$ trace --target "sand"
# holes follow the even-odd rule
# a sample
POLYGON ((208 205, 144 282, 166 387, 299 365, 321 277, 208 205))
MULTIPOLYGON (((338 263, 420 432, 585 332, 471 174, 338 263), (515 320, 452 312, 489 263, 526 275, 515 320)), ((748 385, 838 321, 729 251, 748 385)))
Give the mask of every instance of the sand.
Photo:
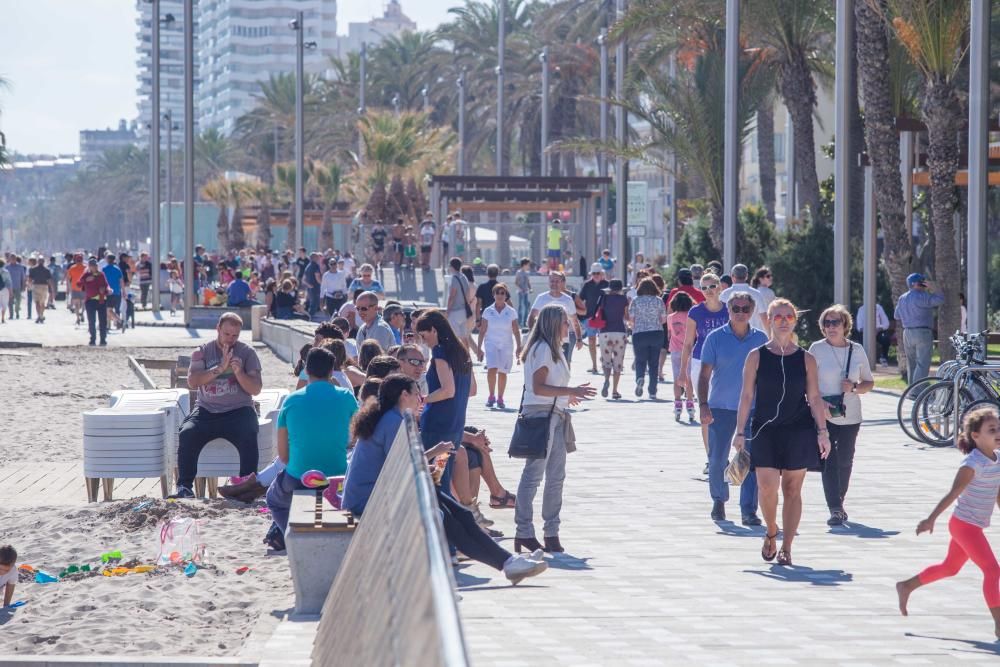
MULTIPOLYGON (((197 518, 206 552, 202 566, 193 577, 185 576, 181 566, 169 565, 150 573, 110 577, 81 574, 50 584, 36 584, 28 574, 17 587, 14 598, 28 603, 17 611, 0 610, 0 655, 73 654, 240 656, 251 633, 262 638, 295 603, 285 555, 269 553, 262 541, 270 522, 260 500, 253 506, 226 500, 187 500, 174 502, 142 497, 108 503, 61 505, 38 498, 38 508, 0 509, 0 544, 11 543, 19 551, 19 561, 55 575, 72 563, 100 569, 102 553, 120 549, 124 565, 154 563, 159 551, 159 522, 165 518, 185 516, 197 518), (241 576, 235 573, 242 565, 252 568, 241 576), (137 511, 132 509, 146 501, 152 501, 137 511)), ((171 358, 190 349, 132 349, 44 348, 0 355, 0 374, 4 379, 4 436, 0 456, 0 467, 26 462, 81 461, 81 412, 106 405, 109 394, 118 388, 140 388, 125 360, 127 354, 149 358, 171 358)), ((264 368, 265 387, 294 387, 289 367, 265 349, 257 349, 264 368)))

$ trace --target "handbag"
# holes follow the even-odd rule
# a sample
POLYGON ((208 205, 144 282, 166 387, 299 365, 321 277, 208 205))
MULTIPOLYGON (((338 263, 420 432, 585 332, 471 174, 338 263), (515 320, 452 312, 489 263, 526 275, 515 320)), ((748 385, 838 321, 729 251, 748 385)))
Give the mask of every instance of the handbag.
POLYGON ((588 319, 587 324, 588 328, 596 330, 602 330, 608 325, 604 316, 604 297, 602 296, 595 312, 594 316, 588 319))
MULTIPOLYGON (((822 397, 825 402, 829 405, 830 416, 834 418, 844 417, 846 410, 844 402, 844 395, 842 391, 841 393, 822 397)), ((844 379, 849 379, 849 373, 853 350, 853 343, 850 343, 844 375, 844 379)))
POLYGON ((514 430, 508 450, 508 456, 512 458, 531 459, 542 459, 546 458, 551 417, 553 413, 557 398, 554 398, 551 408, 545 416, 536 416, 528 417, 523 414, 523 401, 525 392, 523 388, 522 395, 514 430))
POLYGON ((473 313, 472 309, 469 303, 467 296, 465 292, 462 288, 462 281, 458 277, 458 275, 454 275, 452 279, 458 280, 458 290, 462 293, 463 303, 465 311, 466 317, 472 317, 473 313))

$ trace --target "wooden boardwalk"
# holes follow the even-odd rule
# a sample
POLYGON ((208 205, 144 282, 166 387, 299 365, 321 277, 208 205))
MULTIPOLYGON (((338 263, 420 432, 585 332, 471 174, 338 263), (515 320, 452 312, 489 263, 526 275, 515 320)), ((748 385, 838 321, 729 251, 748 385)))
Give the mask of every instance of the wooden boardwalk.
MULTIPOLYGON (((0 467, 0 504, 9 507, 29 507, 47 505, 82 505, 88 503, 82 463, 39 463, 27 462, 9 466, 0 467)), ((112 498, 121 499, 139 496, 161 497, 160 479, 156 478, 116 479, 112 498)))

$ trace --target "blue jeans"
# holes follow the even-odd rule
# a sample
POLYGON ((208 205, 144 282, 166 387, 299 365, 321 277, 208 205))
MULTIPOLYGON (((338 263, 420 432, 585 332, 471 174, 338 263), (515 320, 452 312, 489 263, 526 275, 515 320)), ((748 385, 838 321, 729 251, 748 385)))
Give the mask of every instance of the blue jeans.
MULTIPOLYGON (((725 476, 725 470, 728 465, 732 439, 735 434, 737 411, 712 408, 713 421, 709 426, 709 485, 711 497, 715 501, 727 502, 729 498, 729 486, 725 476)), ((756 514, 758 503, 758 492, 756 476, 752 473, 748 474, 740 488, 740 506, 742 515, 756 514)), ((752 416, 747 419, 745 434, 749 436, 752 416)), ((749 453, 750 443, 748 439, 747 446, 749 453)))
POLYGON ((648 373, 648 391, 651 396, 655 396, 657 392, 659 354, 663 346, 663 338, 664 334, 662 330, 653 330, 633 334, 633 348, 635 359, 636 385, 641 383, 644 377, 648 373))
POLYGON ((531 308, 530 293, 519 293, 518 294, 518 306, 517 304, 519 326, 523 327, 526 326, 530 313, 531 308))
POLYGON ((933 332, 928 328, 904 329, 903 336, 904 349, 907 359, 907 382, 912 383, 929 375, 929 371, 933 346, 933 332))
POLYGON ((280 528, 283 533, 286 531, 289 518, 290 508, 294 491, 306 488, 299 479, 282 470, 268 488, 266 495, 267 506, 271 513, 274 523, 280 528))

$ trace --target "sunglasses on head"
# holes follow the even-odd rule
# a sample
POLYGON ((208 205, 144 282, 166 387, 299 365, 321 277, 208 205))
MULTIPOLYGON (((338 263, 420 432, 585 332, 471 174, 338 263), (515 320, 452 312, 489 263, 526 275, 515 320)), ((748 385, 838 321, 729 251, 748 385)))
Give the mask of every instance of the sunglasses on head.
POLYGON ((754 311, 754 306, 750 305, 742 306, 732 305, 734 306, 730 306, 730 310, 734 313, 750 314, 754 311))
POLYGON ((784 321, 790 323, 797 321, 797 316, 794 314, 776 314, 771 317, 772 321, 776 323, 784 321))
POLYGON ((824 319, 822 322, 822 326, 825 328, 829 328, 838 326, 842 324, 842 319, 824 319))

